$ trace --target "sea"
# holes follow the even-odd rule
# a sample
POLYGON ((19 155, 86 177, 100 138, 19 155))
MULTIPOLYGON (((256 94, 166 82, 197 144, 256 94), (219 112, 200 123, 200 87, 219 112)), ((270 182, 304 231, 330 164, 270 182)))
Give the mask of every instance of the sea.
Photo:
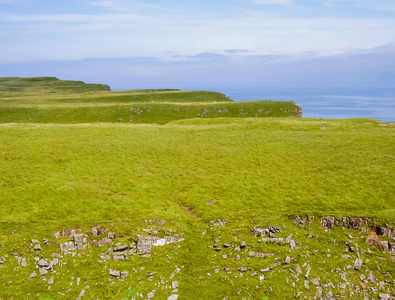
POLYGON ((297 87, 287 88, 260 88, 208 88, 207 90, 217 91, 222 93, 236 101, 270 100, 285 101, 293 101, 298 105, 302 107, 303 113, 303 117, 312 118, 334 119, 351 118, 369 118, 391 122, 395 122, 395 88, 347 88, 316 88, 301 88, 297 87))
POLYGON ((293 101, 302 108, 303 113, 303 117, 311 118, 330 119, 359 118, 368 118, 391 122, 395 122, 395 88, 387 87, 339 87, 335 88, 321 87, 275 87, 192 87, 183 87, 182 90, 204 90, 221 92, 235 101, 273 100, 282 101, 293 101))

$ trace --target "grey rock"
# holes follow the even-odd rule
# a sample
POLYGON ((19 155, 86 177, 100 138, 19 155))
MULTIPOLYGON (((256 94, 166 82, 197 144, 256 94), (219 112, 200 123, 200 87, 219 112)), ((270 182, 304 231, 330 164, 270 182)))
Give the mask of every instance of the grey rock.
POLYGON ((356 259, 355 263, 354 264, 354 270, 358 270, 358 272, 361 268, 363 263, 363 260, 361 259, 356 259))
POLYGON ((171 295, 166 299, 169 300, 177 300, 179 296, 177 294, 173 294, 171 295))
POLYGON ((41 276, 46 275, 48 273, 47 269, 43 268, 40 268, 39 271, 41 276))
POLYGON ((107 237, 110 239, 115 239, 116 237, 116 236, 115 232, 108 232, 107 237))
POLYGON ((241 250, 242 249, 246 247, 246 242, 244 241, 242 241, 240 245, 241 250))
POLYGON ((110 269, 109 274, 114 277, 120 277, 120 272, 115 270, 110 269))
POLYGON ((76 250, 75 246, 73 242, 66 242, 65 243, 61 243, 59 244, 60 252, 62 253, 66 253, 64 254, 71 252, 69 251, 74 251, 76 250))
POLYGON ((48 267, 50 266, 48 265, 50 265, 48 261, 44 259, 42 259, 38 262, 38 266, 41 267, 45 267, 43 268, 48 267))
POLYGON ((103 238, 102 240, 93 240, 91 241, 91 245, 95 247, 102 247, 109 246, 112 242, 112 240, 107 238, 103 238))
POLYGON ((36 239, 32 239, 31 242, 31 243, 36 244, 40 242, 36 239))
POLYGON ((40 244, 38 244, 34 245, 34 248, 32 248, 36 251, 39 251, 43 249, 41 248, 40 244))
POLYGON ((153 292, 151 292, 147 294, 147 298, 150 299, 155 297, 153 296, 155 296, 153 292))
POLYGON ((295 240, 290 240, 289 244, 290 246, 290 250, 293 251, 294 251, 296 247, 296 243, 295 240))
POLYGON ((21 267, 25 267, 23 268, 27 267, 27 263, 26 258, 22 258, 20 263, 21 267))
POLYGON ((321 286, 319 278, 313 278, 315 279, 311 279, 311 282, 316 286, 321 286))
POLYGON ((35 271, 33 271, 29 277, 30 278, 36 278, 37 275, 35 271))
POLYGON ((310 273, 311 269, 311 267, 308 267, 307 270, 306 274, 304 275, 306 279, 309 278, 310 273))
POLYGON ((288 265, 291 261, 292 260, 291 257, 287 256, 285 261, 285 265, 286 263, 288 265))
POLYGON ((137 251, 136 249, 137 254, 140 254, 151 253, 151 237, 149 236, 147 237, 139 236, 137 243, 137 251))
POLYGON ((120 273, 121 278, 127 278, 129 275, 130 274, 126 271, 120 273))
POLYGON ((246 267, 240 267, 237 269, 241 272, 245 272, 249 269, 246 267))
POLYGON ((271 243, 282 244, 284 243, 284 239, 282 238, 262 238, 261 242, 262 241, 264 243, 271 243))
POLYGON ((381 293, 379 295, 379 299, 387 300, 391 300, 392 298, 393 297, 389 294, 385 294, 381 293))
POLYGON ((50 285, 52 285, 54 282, 54 277, 52 276, 48 281, 47 283, 50 285))
POLYGON ((179 285, 178 281, 173 281, 172 284, 172 288, 175 289, 179 287, 179 285))
POLYGON ((116 247, 112 250, 117 251, 123 251, 128 249, 130 247, 128 245, 124 245, 122 246, 116 247))
POLYGON ((211 224, 215 226, 223 226, 227 224, 227 220, 223 219, 217 219, 210 221, 211 224))
POLYGON ((115 255, 113 258, 114 261, 124 261, 125 260, 125 256, 123 255, 115 255))
POLYGON ((91 235, 96 236, 101 235, 105 233, 106 229, 102 227, 99 225, 97 226, 91 227, 91 235))
POLYGON ((304 287, 308 290, 310 290, 309 282, 310 281, 306 280, 304 282, 304 287))
POLYGON ((74 245, 76 248, 76 250, 83 250, 87 249, 88 243, 88 236, 84 234, 75 234, 73 238, 74 244, 74 245))
POLYGON ((85 294, 86 291, 84 289, 82 290, 81 291, 79 295, 80 300, 85 294))
POLYGON ((254 234, 255 237, 262 237, 266 235, 266 233, 265 229, 261 228, 257 226, 251 229, 251 230, 254 234))

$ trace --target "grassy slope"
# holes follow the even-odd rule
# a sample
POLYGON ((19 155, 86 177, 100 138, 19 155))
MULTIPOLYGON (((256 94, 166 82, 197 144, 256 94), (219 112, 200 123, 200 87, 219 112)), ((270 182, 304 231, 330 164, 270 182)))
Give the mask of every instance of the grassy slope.
MULTIPOLYGON (((395 212, 393 206, 395 165, 394 161, 395 127, 381 125, 375 120, 319 120, 296 118, 236 118, 245 107, 256 109, 261 102, 241 103, 189 104, 124 103, 119 99, 111 106, 85 107, 88 103, 96 104, 97 92, 88 97, 90 101, 81 101, 82 97, 59 94, 49 97, 30 96, 25 99, 19 97, 11 106, 28 105, 20 120, 3 112, 3 122, 26 122, 39 124, 0 124, 0 189, 0 216, 0 258, 9 255, 4 265, 0 265, 0 285, 6 288, 0 292, 0 298, 39 299, 46 297, 53 299, 77 298, 82 288, 90 287, 84 299, 92 297, 123 299, 128 288, 141 288, 144 295, 156 288, 156 299, 166 299, 172 291, 165 287, 175 280, 180 281, 180 299, 221 299, 227 295, 231 299, 260 299, 264 296, 274 299, 291 299, 301 290, 308 299, 315 295, 316 289, 307 290, 303 288, 304 279, 296 282, 295 290, 286 281, 294 281, 288 270, 281 266, 274 272, 267 273, 263 283, 251 270, 236 278, 238 267, 247 266, 258 271, 289 255, 301 266, 306 262, 313 267, 311 277, 336 283, 335 295, 339 295, 340 278, 333 270, 354 263, 342 258, 343 244, 356 232, 337 229, 325 233, 316 221, 309 229, 299 229, 290 222, 291 215, 377 216, 382 222, 395 222, 395 212), (51 237, 53 232, 68 228, 80 228, 86 233, 92 225, 98 224, 123 235, 117 241, 130 244, 143 228, 165 229, 155 223, 144 220, 166 219, 165 228, 184 232, 186 240, 178 245, 155 248, 151 258, 133 257, 129 261, 98 263, 98 255, 107 249, 92 248, 79 252, 82 256, 66 256, 61 260, 68 264, 54 269, 58 272, 45 277, 54 276, 55 282, 51 289, 40 278, 27 279, 34 269, 34 257, 50 257, 52 252, 58 252, 58 241, 51 237), (165 125, 119 123, 71 124, 70 115, 57 114, 57 119, 46 114, 36 115, 31 111, 56 111, 59 105, 66 109, 82 108, 79 119, 96 123, 90 115, 95 108, 102 118, 108 108, 108 122, 114 122, 114 109, 145 108, 139 119, 151 123, 161 117, 165 125), (291 253, 287 246, 263 245, 249 231, 255 224, 270 225, 285 225, 281 237, 293 233, 302 248, 291 253), (207 112, 207 118, 182 119, 183 113, 192 118, 205 107, 224 108, 231 105, 235 106, 233 118, 215 118, 215 111, 207 112), (227 243, 239 244, 244 239, 249 247, 238 253, 232 248, 214 252, 208 245, 227 243), (49 238, 49 244, 37 253, 29 253, 31 238, 49 238), (130 277, 124 281, 116 281, 108 275, 108 268, 130 271, 130 277), (250 259, 247 251, 274 252, 278 256, 262 259, 250 259), (11 255, 15 252, 27 258, 29 267, 22 269, 11 255), (225 227, 211 227, 209 220, 224 218, 229 221, 225 227), (145 274, 158 271, 153 282, 145 274), (184 268, 171 279, 175 266, 184 268), (223 267, 229 267, 233 274, 225 274, 223 267), (327 258, 327 249, 331 249, 332 258, 327 258), (84 283, 76 285, 77 276, 84 283), (158 286, 161 277, 166 284, 158 286), (223 259, 222 254, 228 254, 230 259, 223 259), (241 255, 240 260, 235 260, 236 253, 241 255), (181 112, 175 108, 189 108, 181 112), (307 238, 313 232, 315 238, 307 238)), ((378 251, 373 249, 373 253, 363 252, 366 276, 380 264, 382 271, 376 275, 378 281, 386 281, 395 269, 386 256, 377 263, 378 251)), ((152 94, 168 102, 179 92, 156 92, 152 94)), ((358 284, 360 273, 348 271, 349 280, 358 284)), ((360 249, 367 250, 366 242, 356 237, 360 249)), ((287 110, 282 103, 278 104, 276 111, 287 110)), ((349 289, 344 295, 352 299, 349 289)))
POLYGON ((174 120, 187 119, 201 117, 209 118, 228 117, 285 117, 298 114, 300 108, 292 102, 261 101, 237 103, 217 92, 199 91, 157 90, 138 90, 115 92, 104 91, 105 85, 89 85, 76 81, 61 81, 55 78, 0 78, 0 123, 81 123, 124 122, 165 124, 174 120), (72 92, 62 90, 65 86, 69 88, 72 92))

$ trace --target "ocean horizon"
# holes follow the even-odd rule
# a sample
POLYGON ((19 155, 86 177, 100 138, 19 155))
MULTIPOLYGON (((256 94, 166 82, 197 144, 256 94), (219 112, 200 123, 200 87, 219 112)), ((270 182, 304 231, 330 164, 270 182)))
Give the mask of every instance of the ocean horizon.
MULTIPOLYGON (((325 119, 362 118, 369 118, 391 122, 395 121, 395 88, 371 87, 340 87, 336 88, 320 87, 285 87, 281 88, 277 87, 242 87, 182 87, 181 90, 203 90, 220 92, 235 101, 255 101, 260 100, 293 101, 298 105, 302 107, 303 113, 303 117, 325 119)), ((124 88, 119 90, 135 89, 133 88, 124 88)))

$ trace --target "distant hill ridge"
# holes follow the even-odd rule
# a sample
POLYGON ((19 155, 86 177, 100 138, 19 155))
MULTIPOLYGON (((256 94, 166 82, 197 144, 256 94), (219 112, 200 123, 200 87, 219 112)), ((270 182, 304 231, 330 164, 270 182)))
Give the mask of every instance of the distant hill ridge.
POLYGON ((236 102, 219 92, 205 91, 183 91, 176 89, 153 89, 118 91, 111 91, 109 86, 104 84, 87 84, 81 81, 61 80, 55 77, 34 77, 30 78, 6 77, 0 79, 0 123, 91 123, 111 123, 116 122, 164 124, 177 120, 200 118, 228 118, 301 117, 301 108, 291 101, 264 101, 236 102))

